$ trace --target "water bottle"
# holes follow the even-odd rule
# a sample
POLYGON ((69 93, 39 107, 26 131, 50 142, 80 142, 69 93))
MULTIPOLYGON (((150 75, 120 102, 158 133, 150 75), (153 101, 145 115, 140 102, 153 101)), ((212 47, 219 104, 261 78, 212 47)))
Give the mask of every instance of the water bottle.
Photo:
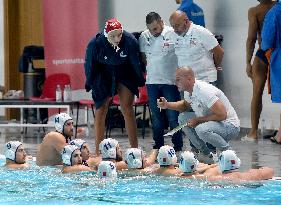
POLYGON ((56 100, 57 102, 61 102, 62 100, 62 91, 60 85, 57 85, 56 90, 56 100))
POLYGON ((262 119, 261 122, 261 134, 264 135, 266 131, 267 127, 266 129, 266 123, 265 119, 262 119))
POLYGON ((69 102, 72 101, 72 93, 70 85, 65 85, 64 92, 64 100, 65 102, 69 102))
POLYGON ((64 102, 68 102, 69 100, 69 90, 68 85, 65 85, 63 95, 64 102))

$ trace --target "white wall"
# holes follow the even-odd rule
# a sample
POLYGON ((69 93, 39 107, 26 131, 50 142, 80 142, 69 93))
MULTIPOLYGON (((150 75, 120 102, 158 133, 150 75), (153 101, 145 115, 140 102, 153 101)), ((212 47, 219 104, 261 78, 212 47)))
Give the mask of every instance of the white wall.
MULTIPOLYGON (((4 18, 3 9, 3 0, 0 0, 0 85, 4 85, 4 23, 3 16, 4 18)), ((3 116, 4 114, 4 110, 0 108, 0 116, 3 116)))
MULTIPOLYGON (((205 15, 206 27, 215 34, 221 34, 225 37, 222 45, 225 50, 225 53, 223 61, 223 70, 220 74, 220 82, 222 82, 221 88, 229 98, 236 110, 241 120, 241 127, 250 127, 250 104, 252 93, 252 84, 245 71, 245 44, 247 36, 247 29, 248 25, 247 14, 248 8, 257 4, 258 2, 254 0, 250 1, 240 0, 195 0, 193 1, 203 8, 205 15)), ((173 0, 140 0, 107 0, 106 3, 111 9, 111 14, 106 17, 117 17, 123 24, 125 29, 129 31, 139 31, 145 29, 145 17, 148 12, 155 11, 159 13, 167 24, 169 24, 168 20, 171 13, 173 11, 178 7, 173 0)), ((267 128, 277 128, 279 125, 279 117, 281 110, 280 105, 271 103, 270 96, 266 94, 267 88, 263 97, 263 101, 264 107, 260 118, 266 118, 267 128)))

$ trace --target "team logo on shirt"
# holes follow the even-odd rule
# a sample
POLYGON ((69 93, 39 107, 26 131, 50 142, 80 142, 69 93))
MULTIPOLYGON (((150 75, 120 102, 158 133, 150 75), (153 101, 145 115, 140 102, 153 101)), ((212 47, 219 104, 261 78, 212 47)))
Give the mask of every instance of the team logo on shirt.
POLYGON ((122 52, 124 51, 120 52, 120 57, 125 58, 123 57, 127 57, 127 55, 122 52))
POLYGON ((104 56, 104 59, 107 60, 107 56, 104 56))

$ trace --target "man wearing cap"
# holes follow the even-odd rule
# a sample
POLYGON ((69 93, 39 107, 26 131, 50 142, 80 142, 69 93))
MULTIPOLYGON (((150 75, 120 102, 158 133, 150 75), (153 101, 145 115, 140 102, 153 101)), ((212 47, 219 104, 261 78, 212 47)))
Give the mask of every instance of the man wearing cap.
POLYGON ((106 22, 105 27, 103 32, 97 34, 89 43, 87 47, 84 67, 85 69, 86 81, 85 85, 86 91, 92 90, 92 97, 95 103, 96 108, 94 125, 96 138, 95 142, 96 154, 99 155, 99 144, 104 138, 106 116, 111 98, 117 94, 120 99, 121 110, 125 120, 125 125, 131 147, 138 147, 137 134, 136 129, 137 129, 134 111, 133 108, 134 95, 139 95, 138 87, 142 87, 145 81, 143 75, 140 62, 138 42, 133 35, 123 30, 121 23, 116 19, 111 19, 106 22))
POLYGON ((110 161, 101 161, 99 165, 98 166, 97 174, 99 178, 108 178, 113 179, 117 177, 117 173, 115 163, 114 163, 110 161))
POLYGON ((118 170, 127 169, 127 165, 123 159, 122 154, 122 150, 117 140, 111 138, 107 138, 100 142, 99 149, 102 159, 102 161, 110 161, 114 163, 115 163, 117 171, 118 170))
MULTIPOLYGON (((174 43, 172 42, 173 28, 166 26, 158 13, 154 12, 150 12, 146 17, 146 25, 148 29, 143 32, 139 38, 141 55, 143 61, 146 65, 147 74, 146 79, 146 84, 149 100, 149 106, 152 113, 152 119, 153 137, 155 144, 152 148, 157 149, 164 145, 164 136, 165 122, 163 114, 157 106, 157 99, 161 96, 163 96, 171 101, 176 101, 180 100, 180 94, 175 84, 175 79, 174 77, 178 62, 175 52, 174 43)), ((178 118, 179 112, 172 110, 167 110, 165 113, 168 120, 170 129, 173 129, 178 126, 178 118)), ((183 146, 182 133, 179 132, 172 136, 172 141, 174 145, 174 149, 177 151, 181 151, 183 146)))
POLYGON ((126 150, 125 157, 125 161, 127 164, 130 171, 135 170, 133 171, 144 172, 150 172, 152 167, 151 166, 155 164, 155 160, 157 159, 158 150, 154 149, 152 150, 150 155, 147 158, 145 155, 144 151, 138 148, 130 148, 126 150))
POLYGON ((182 172, 177 166, 176 168, 177 158, 176 153, 173 147, 166 145, 160 148, 157 156, 157 160, 160 166, 160 167, 152 171, 152 173, 159 174, 166 176, 177 175, 181 175, 182 173, 182 172))
POLYGON ((27 156, 24 148, 22 143, 18 141, 9 141, 5 146, 5 154, 6 162, 5 166, 9 168, 16 169, 27 168, 28 166, 26 163, 26 158, 27 156))
POLYGON ((217 181, 221 180, 234 181, 248 181, 267 180, 272 178, 274 174, 274 172, 272 168, 266 167, 262 167, 258 169, 251 169, 244 172, 240 172, 239 170, 241 163, 240 159, 237 157, 236 153, 232 150, 228 150, 224 151, 220 154, 218 164, 219 166, 212 168, 209 169, 204 172, 204 176, 206 176, 208 181, 217 181))
POLYGON ((74 145, 66 145, 63 149, 61 153, 61 155, 63 163, 62 173, 72 173, 84 171, 93 171, 92 169, 87 166, 82 164, 82 160, 80 148, 74 145))
POLYGON ((45 135, 41 144, 39 145, 36 157, 36 164, 39 166, 47 166, 62 165, 62 163, 61 152, 65 145, 70 141, 72 136, 73 136, 73 121, 71 117, 67 114, 65 113, 60 113, 55 116, 54 121, 56 131, 52 131, 45 135))

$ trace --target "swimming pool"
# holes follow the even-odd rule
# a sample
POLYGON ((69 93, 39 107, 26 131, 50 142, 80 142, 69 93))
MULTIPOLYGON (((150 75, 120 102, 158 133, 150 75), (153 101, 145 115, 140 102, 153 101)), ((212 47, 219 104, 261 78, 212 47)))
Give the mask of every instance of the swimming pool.
POLYGON ((118 179, 114 181, 106 181, 98 179, 94 173, 66 174, 61 174, 59 169, 51 167, 39 168, 33 162, 31 168, 27 170, 8 170, 3 167, 4 161, 0 160, 0 197, 0 204, 7 204, 12 205, 17 204, 26 205, 54 204, 58 204, 62 205, 67 204, 190 204, 194 205, 207 204, 213 205, 226 204, 245 204, 249 205, 254 204, 281 204, 281 181, 272 181, 260 182, 236 185, 224 183, 209 183, 205 181, 197 181, 172 177, 151 176, 147 175, 139 176, 123 173, 119 174, 118 179))

